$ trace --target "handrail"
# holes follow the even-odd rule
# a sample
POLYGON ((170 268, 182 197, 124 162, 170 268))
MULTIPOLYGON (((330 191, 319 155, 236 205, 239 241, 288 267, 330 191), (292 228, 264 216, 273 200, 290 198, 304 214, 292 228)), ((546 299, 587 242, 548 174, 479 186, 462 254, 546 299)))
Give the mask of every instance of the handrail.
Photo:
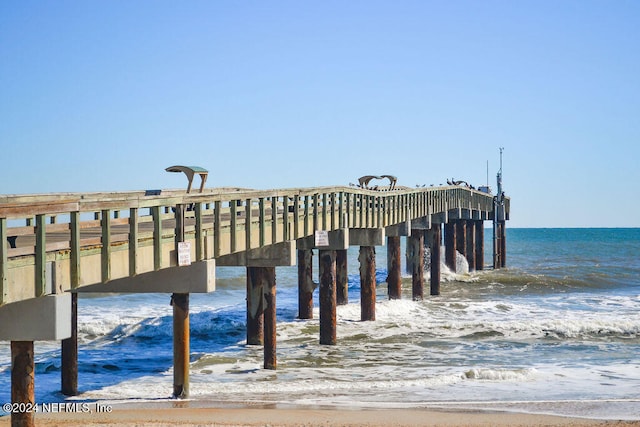
MULTIPOLYGON (((124 274, 134 275, 175 265, 169 254, 175 245, 176 211, 186 210, 185 237, 194 243, 195 261, 214 258, 259 247, 310 236, 316 230, 335 230, 341 228, 380 228, 457 209, 494 214, 493 195, 459 186, 433 187, 411 189, 401 188, 383 192, 353 187, 333 186, 328 187, 257 190, 234 188, 205 189, 201 194, 175 190, 89 193, 67 193, 43 195, 0 195, 0 305, 22 299, 40 296, 53 291, 47 287, 48 264, 58 263, 64 272, 56 272, 73 282, 65 285, 72 288, 107 281, 124 274), (99 275, 81 270, 82 259, 98 255, 101 259, 99 275), (126 271, 117 272, 110 267, 114 258, 129 265, 126 271), (33 275, 33 289, 28 291, 14 289, 23 286, 24 278, 33 275), (151 267, 143 266, 139 259, 143 252, 154 260, 151 267), (18 241, 16 247, 10 247, 8 237, 18 241)), ((508 216, 509 201, 507 197, 505 207, 508 216)))

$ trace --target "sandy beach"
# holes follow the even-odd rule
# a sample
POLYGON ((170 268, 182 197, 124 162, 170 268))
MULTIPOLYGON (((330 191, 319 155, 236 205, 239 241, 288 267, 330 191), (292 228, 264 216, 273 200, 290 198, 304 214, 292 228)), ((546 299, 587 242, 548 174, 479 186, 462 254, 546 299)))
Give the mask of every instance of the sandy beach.
MULTIPOLYGON (((414 409, 390 409, 378 410, 322 408, 305 409, 295 408, 243 408, 165 407, 118 407, 107 413, 40 413, 36 415, 36 425, 45 427, 64 426, 176 426, 267 427, 313 427, 317 426, 364 427, 469 426, 624 426, 640 426, 640 421, 595 420, 544 415, 497 412, 459 411, 441 411, 414 409)), ((0 421, 0 427, 10 426, 10 417, 2 417, 0 421)))

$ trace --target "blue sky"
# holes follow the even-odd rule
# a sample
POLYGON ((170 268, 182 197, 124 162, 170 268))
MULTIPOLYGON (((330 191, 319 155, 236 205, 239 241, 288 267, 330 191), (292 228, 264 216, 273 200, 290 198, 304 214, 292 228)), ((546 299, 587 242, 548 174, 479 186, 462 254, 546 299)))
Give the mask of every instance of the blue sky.
POLYGON ((0 4, 0 141, 3 157, 0 173, 0 194, 81 191, 130 190, 185 187, 185 177, 163 171, 172 164, 200 165, 210 170, 208 186, 237 186, 261 189, 349 184, 363 174, 395 174, 402 185, 441 184, 449 178, 464 179, 476 185, 485 183, 488 160, 492 187, 498 167, 500 147, 504 147, 504 187, 512 199, 511 227, 640 226, 640 1, 245 1, 93 1, 3 0, 0 4))

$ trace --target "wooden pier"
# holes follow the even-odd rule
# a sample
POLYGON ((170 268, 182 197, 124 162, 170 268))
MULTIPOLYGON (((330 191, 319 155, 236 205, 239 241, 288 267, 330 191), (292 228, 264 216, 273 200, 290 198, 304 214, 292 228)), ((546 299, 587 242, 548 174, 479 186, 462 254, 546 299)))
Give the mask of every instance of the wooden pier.
MULTIPOLYGON (((154 191, 0 196, 0 341, 11 341, 12 373, 12 399, 16 403, 34 403, 33 380, 33 340, 62 340, 62 392, 68 395, 77 394, 77 294, 83 292, 130 293, 170 293, 174 316, 174 397, 189 396, 189 294, 215 291, 215 266, 244 266, 247 270, 247 345, 264 345, 264 368, 276 370, 276 290, 275 267, 298 265, 299 317, 304 320, 313 317, 313 257, 317 254, 320 294, 320 344, 336 345, 336 305, 346 303, 347 247, 359 246, 362 320, 375 321, 375 247, 387 244, 388 298, 401 298, 400 236, 407 236, 407 254, 412 274, 412 297, 417 300, 424 298, 424 247, 430 247, 430 295, 440 295, 440 254, 444 229, 444 248, 447 265, 454 270, 456 252, 464 255, 472 269, 484 269, 484 221, 494 221, 493 268, 506 266, 505 222, 509 216, 509 199, 461 186, 431 187, 411 189, 393 186, 384 191, 355 187, 329 187, 269 190, 225 189, 201 189, 200 193, 171 190, 154 191)), ((33 414, 11 414, 17 425, 33 425, 33 414)))

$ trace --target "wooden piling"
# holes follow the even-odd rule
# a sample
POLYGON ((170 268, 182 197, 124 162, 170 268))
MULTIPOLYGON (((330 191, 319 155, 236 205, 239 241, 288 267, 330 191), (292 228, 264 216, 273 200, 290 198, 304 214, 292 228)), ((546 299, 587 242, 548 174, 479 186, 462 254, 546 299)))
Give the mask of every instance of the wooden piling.
POLYGON ((476 221, 475 230, 476 235, 475 238, 475 243, 476 247, 475 252, 476 258, 475 262, 475 266, 476 270, 483 270, 484 266, 484 222, 481 220, 476 221))
POLYGON ((336 251, 332 250, 319 250, 320 298, 320 344, 327 345, 335 345, 337 341, 336 336, 336 251))
POLYGON ((74 396, 78 394, 78 352, 77 329, 77 310, 78 294, 74 291, 71 295, 71 334, 70 338, 62 340, 61 349, 61 392, 67 396, 74 396))
POLYGON ((344 305, 348 304, 348 279, 347 256, 347 250, 336 250, 336 291, 337 305, 344 305))
POLYGON ((410 275, 413 271, 413 261, 414 257, 413 250, 413 244, 411 240, 410 236, 406 238, 405 246, 406 244, 405 252, 404 254, 406 263, 405 264, 406 273, 410 275))
POLYGON ((11 427, 31 427, 35 426, 35 374, 34 351, 34 345, 33 341, 11 341, 11 403, 18 406, 16 411, 11 411, 11 427))
POLYGON ((475 230, 475 221, 471 220, 466 220, 465 239, 465 254, 470 272, 476 270, 475 262, 476 258, 475 249, 476 251, 475 239, 476 235, 475 230))
POLYGON ((189 303, 189 293, 172 293, 171 305, 173 306, 173 327, 174 373, 174 387, 173 396, 177 398, 185 398, 189 397, 189 372, 190 350, 189 303))
POLYGON ((456 229, 455 222, 449 222, 445 224, 445 264, 452 272, 456 273, 456 229))
POLYGON ((313 300, 314 284, 312 274, 312 262, 313 254, 312 250, 297 250, 298 276, 298 296, 299 310, 298 319, 313 319, 313 300))
POLYGON ((504 221, 499 221, 500 239, 500 267, 504 268, 505 266, 506 268, 506 251, 507 253, 506 246, 506 222, 504 221))
POLYGON ((264 316, 263 293, 267 291, 262 288, 265 281, 263 268, 257 267, 247 267, 247 274, 246 278, 247 288, 247 295, 246 299, 247 311, 247 345, 263 345, 264 341, 264 337, 263 333, 264 327, 264 316))
POLYGON ((440 295, 441 265, 440 267, 441 249, 441 243, 442 239, 441 232, 441 224, 433 224, 429 232, 430 260, 430 295, 435 296, 440 295))
POLYGON ((360 280, 361 302, 361 321, 370 321, 375 320, 376 286, 376 281, 375 246, 360 246, 359 256, 360 268, 360 280))
POLYGON ((497 269, 501 268, 502 264, 502 237, 501 225, 500 221, 494 221, 493 226, 493 268, 497 269))
POLYGON ((264 313, 264 368, 267 369, 275 370, 277 366, 276 351, 276 280, 275 267, 259 267, 260 271, 260 275, 263 281, 264 297, 265 302, 264 313))
MULTIPOLYGON (((171 304, 173 308, 173 343, 174 365, 174 385, 173 396, 177 398, 189 398, 189 373, 190 351, 190 333, 189 310, 189 293, 173 293, 171 299, 171 304)), ((175 217, 176 221, 175 234, 175 248, 176 254, 178 253, 179 243, 185 241, 185 217, 186 205, 177 204, 175 210, 175 217)))
POLYGON ((409 239, 411 243, 412 251, 412 296, 413 300, 422 300, 424 293, 424 234, 422 230, 411 230, 411 235, 409 239))
POLYGON ((387 236, 387 265, 388 277, 387 275, 388 293, 389 299, 400 299, 402 290, 401 287, 401 245, 399 236, 387 236))
POLYGON ((467 248, 466 243, 466 220, 457 220, 454 221, 456 229, 456 249, 462 256, 466 258, 467 252, 466 253, 467 248))

